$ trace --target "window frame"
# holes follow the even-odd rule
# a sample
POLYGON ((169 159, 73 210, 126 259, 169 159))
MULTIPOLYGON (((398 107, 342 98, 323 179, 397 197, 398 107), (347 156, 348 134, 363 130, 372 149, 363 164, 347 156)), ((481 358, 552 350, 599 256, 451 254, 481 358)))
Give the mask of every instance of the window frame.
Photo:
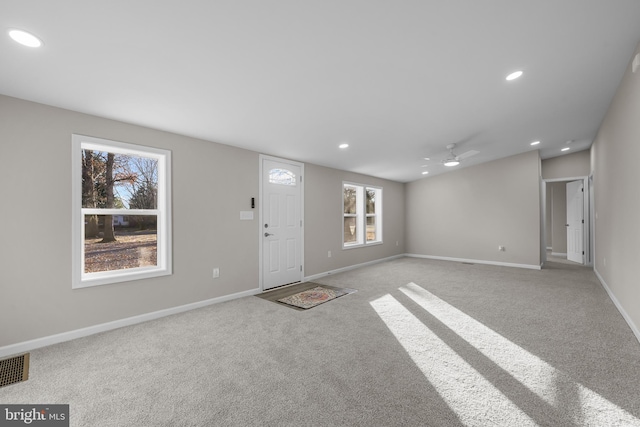
POLYGON ((72 289, 83 288, 163 276, 172 274, 171 182, 171 151, 157 148, 133 144, 76 134, 72 134, 72 289), (83 148, 119 154, 126 154, 155 159, 158 163, 158 184, 156 209, 82 208, 82 152, 83 148), (155 215, 157 220, 156 266, 151 266, 89 273, 85 273, 85 246, 84 215, 155 215))
POLYGON ((383 188, 378 186, 368 185, 346 181, 342 181, 342 204, 341 202, 342 221, 341 231, 342 239, 342 249, 349 249, 382 244, 383 242, 383 188), (346 187, 356 188, 356 214, 345 213, 344 192, 346 187), (356 227, 356 234, 357 238, 356 242, 350 243, 345 242, 345 226, 344 224, 345 218, 355 217, 356 227), (376 191, 375 210, 373 214, 366 212, 366 196, 367 190, 372 190, 376 191), (375 217, 376 240, 367 240, 366 232, 367 228, 367 218, 375 217))

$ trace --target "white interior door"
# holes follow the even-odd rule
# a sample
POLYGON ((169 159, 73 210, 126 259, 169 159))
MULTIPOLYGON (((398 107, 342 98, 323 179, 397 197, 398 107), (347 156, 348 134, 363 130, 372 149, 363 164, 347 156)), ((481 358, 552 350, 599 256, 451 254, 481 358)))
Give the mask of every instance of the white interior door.
POLYGON ((583 180, 566 183, 566 189, 567 211, 567 259, 582 264, 584 263, 584 250, 583 246, 584 226, 584 205, 583 180))
POLYGON ((264 290, 288 284, 302 281, 303 274, 302 266, 302 167, 298 164, 283 162, 262 158, 262 221, 261 228, 262 250, 262 281, 264 290))

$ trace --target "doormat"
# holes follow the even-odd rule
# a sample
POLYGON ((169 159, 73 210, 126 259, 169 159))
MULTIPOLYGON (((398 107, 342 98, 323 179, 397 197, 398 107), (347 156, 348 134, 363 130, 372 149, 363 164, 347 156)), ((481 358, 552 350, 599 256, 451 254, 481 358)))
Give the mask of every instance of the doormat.
POLYGON ((345 295, 351 292, 346 290, 336 289, 331 289, 320 286, 317 287, 300 292, 290 296, 279 299, 277 301, 285 304, 290 305, 304 309, 309 309, 321 304, 345 295))

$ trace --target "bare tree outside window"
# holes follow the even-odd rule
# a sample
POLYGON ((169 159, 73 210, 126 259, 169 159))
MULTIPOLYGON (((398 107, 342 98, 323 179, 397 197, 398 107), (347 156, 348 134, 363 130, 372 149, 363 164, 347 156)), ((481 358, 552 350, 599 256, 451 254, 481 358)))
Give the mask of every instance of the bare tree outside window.
POLYGON ((72 204, 72 288, 76 289, 168 275, 172 274, 171 150, 75 134, 72 137, 72 204))
POLYGON ((344 217, 344 227, 343 231, 344 239, 344 243, 354 243, 358 241, 358 233, 356 220, 357 212, 357 188, 349 186, 344 186, 343 195, 344 217))
POLYGON ((382 242, 382 188, 365 186, 359 184, 343 183, 343 248, 352 248, 373 243, 374 244, 382 242))
POLYGON ((108 271, 156 264, 157 220, 156 215, 133 215, 126 212, 130 209, 145 210, 153 210, 157 208, 158 177, 158 161, 152 158, 84 149, 82 153, 82 208, 105 209, 122 209, 122 215, 85 215, 85 272, 108 271))
POLYGON ((367 188, 365 193, 366 195, 366 199, 365 203, 366 207, 366 241, 377 241, 376 214, 376 196, 377 190, 373 189, 367 188))

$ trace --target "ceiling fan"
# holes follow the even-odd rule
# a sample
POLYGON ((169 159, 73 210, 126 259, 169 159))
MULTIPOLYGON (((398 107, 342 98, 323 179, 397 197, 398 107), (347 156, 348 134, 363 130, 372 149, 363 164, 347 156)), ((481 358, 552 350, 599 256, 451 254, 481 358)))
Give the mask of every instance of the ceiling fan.
POLYGON ((442 160, 442 162, 445 166, 450 167, 456 166, 460 164, 460 160, 473 156, 479 153, 479 151, 473 150, 468 151, 457 156, 454 152, 456 145, 455 143, 451 143, 446 146, 450 153, 448 157, 442 160))

